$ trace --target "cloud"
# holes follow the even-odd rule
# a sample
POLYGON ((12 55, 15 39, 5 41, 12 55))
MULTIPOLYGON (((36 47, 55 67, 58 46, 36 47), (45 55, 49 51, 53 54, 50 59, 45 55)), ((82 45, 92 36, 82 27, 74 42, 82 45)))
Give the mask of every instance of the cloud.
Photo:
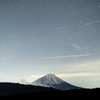
POLYGON ((99 73, 72 73, 68 74, 55 74, 59 77, 78 77, 87 76, 85 77, 90 76, 96 76, 100 75, 99 73))
POLYGON ((36 75, 34 75, 26 76, 25 79, 28 80, 29 84, 30 83, 44 76, 45 74, 44 75, 40 74, 36 75))
POLYGON ((69 64, 67 64, 63 66, 62 65, 60 70, 65 74, 59 73, 61 74, 55 74, 59 77, 63 77, 61 78, 68 77, 66 78, 70 77, 68 78, 73 77, 86 77, 90 76, 92 79, 93 76, 96 77, 100 76, 100 59, 96 59, 94 60, 90 60, 77 63, 71 64, 67 65, 69 64), (68 66, 70 67, 65 67, 68 66))
MULTIPOLYGON (((99 75, 97 73, 93 74, 94 73, 70 73, 66 74, 54 74, 57 76, 61 78, 66 77, 77 77, 88 76, 92 76, 96 75, 94 76, 99 75)), ((38 78, 36 79, 43 77, 45 75, 31 75, 33 76, 28 76, 28 78, 38 78)), ((21 83, 26 83, 26 80, 21 80, 21 83)))
POLYGON ((79 57, 90 56, 94 54, 82 54, 80 55, 74 55, 62 56, 51 57, 43 58, 44 59, 53 59, 66 58, 75 57, 79 57))
POLYGON ((82 50, 82 47, 77 44, 73 43, 70 45, 79 50, 82 50))
POLYGON ((76 68, 78 68, 83 69, 81 68, 86 69, 90 69, 88 70, 92 69, 95 69, 95 71, 97 67, 98 69, 100 65, 100 60, 99 59, 97 60, 92 60, 79 63, 78 63, 74 65, 70 65, 73 66, 76 68))
MULTIPOLYGON (((93 76, 91 75, 96 76, 98 76, 99 75, 100 77, 100 59, 96 59, 98 60, 91 60, 80 62, 68 64, 66 64, 63 66, 62 64, 61 68, 58 68, 64 73, 69 73, 67 75, 72 76, 74 77, 75 76, 79 76, 77 75, 85 76, 83 75, 88 76, 93 76), (70 67, 67 67, 68 66, 70 67), (70 73, 72 74, 69 74, 70 73), (79 74, 76 74, 77 73, 79 74)), ((64 77, 65 76, 66 76, 66 74, 61 75, 64 77)))
POLYGON ((93 21, 95 22, 85 23, 85 25, 87 25, 93 24, 100 23, 100 21, 93 21))
POLYGON ((85 46, 83 47, 75 43, 71 43, 71 46, 78 50, 88 49, 92 47, 89 46, 85 46))
POLYGON ((30 75, 32 76, 28 76, 28 78, 39 78, 45 75, 30 75))

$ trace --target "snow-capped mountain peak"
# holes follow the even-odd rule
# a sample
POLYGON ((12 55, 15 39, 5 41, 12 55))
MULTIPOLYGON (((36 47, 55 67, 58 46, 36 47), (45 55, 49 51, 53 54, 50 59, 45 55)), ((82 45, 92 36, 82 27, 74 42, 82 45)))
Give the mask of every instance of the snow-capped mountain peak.
POLYGON ((64 81, 55 75, 53 74, 48 74, 46 75, 31 83, 31 85, 42 86, 47 87, 51 87, 62 90, 70 89, 79 88, 79 87, 74 86, 64 81))
POLYGON ((51 86, 53 84, 59 84, 63 82, 65 82, 53 74, 48 74, 39 79, 31 83, 32 85, 36 85, 47 86, 51 86))
POLYGON ((59 84, 63 82, 65 82, 53 74, 48 74, 46 75, 40 79, 43 80, 43 84, 45 82, 47 84, 59 84))

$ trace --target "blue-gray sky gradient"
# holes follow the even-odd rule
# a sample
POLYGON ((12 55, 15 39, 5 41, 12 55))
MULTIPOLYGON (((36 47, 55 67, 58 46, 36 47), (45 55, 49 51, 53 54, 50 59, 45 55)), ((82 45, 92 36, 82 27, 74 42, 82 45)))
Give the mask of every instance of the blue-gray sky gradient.
POLYGON ((31 82, 43 75, 50 73, 55 74, 67 81, 73 84, 85 87, 98 87, 100 82, 100 46, 99 47, 100 39, 100 0, 0 0, 0 81, 10 81, 14 82, 19 81, 23 78, 30 82, 31 82))

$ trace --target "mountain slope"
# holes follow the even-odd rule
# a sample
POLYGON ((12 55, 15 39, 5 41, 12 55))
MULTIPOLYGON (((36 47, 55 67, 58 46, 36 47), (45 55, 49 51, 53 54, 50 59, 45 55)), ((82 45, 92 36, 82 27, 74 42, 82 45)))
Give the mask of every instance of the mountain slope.
POLYGON ((41 78, 40 78, 37 80, 31 83, 31 85, 42 86, 47 87, 51 87, 61 90, 75 89, 80 89, 80 87, 75 86, 68 83, 64 81, 58 77, 53 74, 48 74, 46 75, 41 78))

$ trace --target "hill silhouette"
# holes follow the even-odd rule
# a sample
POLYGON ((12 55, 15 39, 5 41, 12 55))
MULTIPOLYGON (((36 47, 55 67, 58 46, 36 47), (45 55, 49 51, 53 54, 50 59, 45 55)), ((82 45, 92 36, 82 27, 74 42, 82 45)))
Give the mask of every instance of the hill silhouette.
POLYGON ((24 94, 19 95, 5 96, 0 96, 1 99, 8 99, 12 100, 16 99, 20 100, 18 99, 31 100, 44 100, 51 99, 49 100, 58 99, 64 100, 62 99, 67 100, 76 100, 74 99, 81 100, 88 100, 93 99, 91 100, 96 100, 100 98, 100 94, 98 93, 100 93, 100 89, 75 89, 73 90, 65 90, 67 91, 63 90, 65 91, 60 90, 54 91, 46 91, 42 92, 41 90, 41 92, 37 92, 24 94))
POLYGON ((47 87, 36 86, 28 85, 24 85, 17 83, 0 83, 0 95, 9 95, 20 94, 27 93, 38 92, 43 91, 41 92, 46 91, 54 91, 57 89, 54 89, 50 87, 51 88, 47 87))

